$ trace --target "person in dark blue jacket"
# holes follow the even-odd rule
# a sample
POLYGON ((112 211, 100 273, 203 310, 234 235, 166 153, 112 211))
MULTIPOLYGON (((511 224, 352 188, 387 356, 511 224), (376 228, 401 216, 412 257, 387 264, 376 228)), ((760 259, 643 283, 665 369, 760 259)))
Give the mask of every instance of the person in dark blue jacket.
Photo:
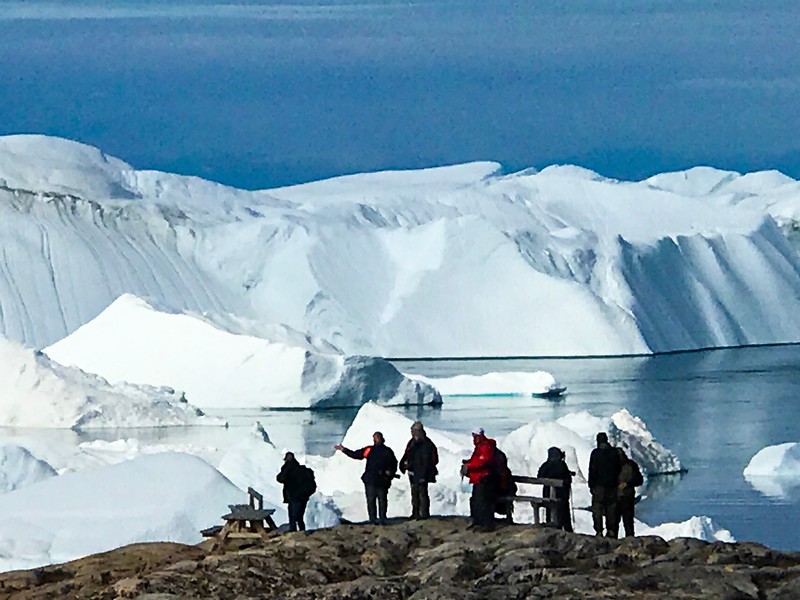
POLYGON ((338 443, 334 448, 340 451, 350 458, 358 460, 366 460, 365 470, 361 478, 364 483, 368 514, 370 523, 375 524, 386 524, 386 518, 388 499, 388 491, 397 471, 398 463, 395 455, 391 448, 385 445, 385 441, 381 432, 374 432, 373 437, 373 445, 356 450, 351 450, 338 443))

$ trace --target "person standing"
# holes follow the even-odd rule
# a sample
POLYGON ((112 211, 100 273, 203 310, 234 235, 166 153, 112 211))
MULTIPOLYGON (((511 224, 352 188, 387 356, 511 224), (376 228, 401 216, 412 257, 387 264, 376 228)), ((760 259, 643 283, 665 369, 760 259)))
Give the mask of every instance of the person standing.
MULTIPOLYGON (((540 467, 537 474, 538 478, 560 479, 565 483, 562 487, 555 487, 555 496, 557 503, 553 506, 546 506, 546 517, 548 522, 552 522, 556 527, 569 532, 573 531, 569 502, 570 502, 571 485, 573 472, 569 469, 565 461, 565 455, 559 447, 550 447, 548 451, 548 458, 540 467)), ((543 486, 543 497, 550 498, 550 486, 543 486)))
POLYGON ((408 443, 401 459, 399 468, 402 473, 408 472, 411 491, 412 511, 411 519, 428 519, 430 515, 430 501, 428 491, 428 484, 434 482, 437 474, 438 452, 436 445, 427 437, 423 424, 419 421, 415 421, 411 427, 411 438, 408 443))
POLYGON ((384 435, 380 432, 374 432, 372 445, 354 451, 346 448, 340 444, 334 445, 335 449, 356 460, 366 460, 366 466, 361 478, 365 486, 365 492, 369 521, 373 524, 386 524, 387 517, 388 491, 397 470, 398 463, 395 455, 391 448, 385 445, 384 435))
MULTIPOLYGON (((621 448, 616 448, 621 464, 621 468, 618 480, 618 490, 617 523, 621 520, 623 524, 625 533, 625 537, 634 537, 634 529, 635 495, 635 487, 642 485, 644 481, 638 464, 626 455, 625 451, 621 448)), ((617 524, 617 533, 619 528, 617 524)))
POLYGON ((495 440, 487 438, 482 427, 474 428, 472 433, 474 448, 471 458, 462 465, 461 474, 468 477, 473 487, 470 505, 472 522, 471 527, 479 529, 490 530, 494 529, 494 511, 496 480, 493 467, 494 463, 495 440))
POLYGON ((299 464, 292 452, 286 452, 284 462, 275 480, 283 484, 283 500, 287 505, 289 521, 289 531, 305 531, 304 515, 309 498, 316 491, 316 484, 314 478, 314 472, 309 467, 299 464))
POLYGON ((596 437, 597 446, 592 452, 590 456, 588 483, 592 497, 592 510, 594 530, 598 536, 602 536, 605 522, 606 537, 616 538, 618 522, 616 513, 618 480, 621 468, 619 456, 615 448, 608 443, 608 438, 606 432, 599 432, 596 437))

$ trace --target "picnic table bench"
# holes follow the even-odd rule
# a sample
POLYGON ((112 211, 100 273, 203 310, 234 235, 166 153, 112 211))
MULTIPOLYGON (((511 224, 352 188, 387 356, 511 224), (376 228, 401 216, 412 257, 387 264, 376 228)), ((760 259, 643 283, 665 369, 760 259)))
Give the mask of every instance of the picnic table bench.
MULTIPOLYGON (((505 502, 507 508, 506 517, 508 522, 512 522, 513 503, 517 502, 525 502, 530 503, 534 511, 534 524, 541 524, 539 508, 553 508, 558 502, 555 489, 565 486, 564 480, 557 479, 512 475, 512 479, 516 484, 550 486, 548 497, 517 494, 513 496, 500 497, 500 501, 505 502)), ((553 517, 554 511, 550 510, 546 510, 544 524, 553 525, 553 517)))
POLYGON ((217 538, 212 549, 220 549, 228 539, 269 539, 268 533, 278 528, 271 516, 276 510, 263 508, 263 496, 253 488, 248 487, 249 504, 242 504, 228 505, 230 512, 220 517, 225 521, 225 525, 212 527, 201 531, 202 536, 217 538))

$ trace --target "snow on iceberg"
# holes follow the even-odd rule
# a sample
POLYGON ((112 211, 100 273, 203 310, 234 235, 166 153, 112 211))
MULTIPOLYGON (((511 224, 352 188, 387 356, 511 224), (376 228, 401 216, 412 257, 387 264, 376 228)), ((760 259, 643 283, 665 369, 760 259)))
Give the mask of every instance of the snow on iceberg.
MULTIPOLYGON (((636 461, 645 476, 679 473, 685 471, 677 455, 656 441, 644 422, 623 408, 608 418, 597 417, 585 411, 567 414, 559 418, 556 422, 575 432, 594 448, 595 437, 598 432, 604 431, 608 433, 610 443, 615 446, 622 447, 631 458, 636 461)), ((585 463, 588 470, 588 456, 585 463)))
POLYGON ((755 488, 766 496, 783 499, 794 497, 800 493, 800 443, 791 442, 765 447, 755 454, 745 468, 743 474, 746 480, 755 488))
POLYGON ((0 496, 0 570, 20 569, 69 560, 136 542, 155 541, 194 543, 201 541, 200 530, 218 523, 228 504, 243 502, 247 495, 200 458, 184 454, 166 453, 141 457, 114 465, 58 476, 0 496))
POLYGON ((201 407, 228 408, 257 407, 288 408, 321 408, 359 406, 368 400, 386 404, 433 404, 442 402, 439 393, 427 384, 408 380, 385 359, 362 356, 346 356, 329 344, 281 326, 268 327, 225 316, 214 318, 157 307, 133 295, 123 295, 94 319, 44 351, 53 359, 98 374, 111 381, 167 386, 183 390, 201 407), (247 326, 257 329, 261 336, 244 333, 247 326))
POLYGON ((565 389, 550 373, 543 371, 534 372, 493 372, 482 375, 460 375, 444 378, 436 378, 417 375, 405 375, 413 379, 424 382, 433 386, 444 396, 523 396, 556 394, 565 389))
POLYGON ((0 426, 13 427, 73 428, 78 429, 109 427, 154 427, 184 425, 222 425, 222 420, 208 417, 170 389, 126 384, 112 385, 103 379, 57 363, 40 352, 28 349, 16 342, 0 337, 0 426))
POLYGON ((278 322, 328 339, 349 354, 404 356, 586 355, 633 353, 800 340, 800 259, 793 244, 800 215, 799 182, 772 172, 747 174, 705 169, 662 175, 640 182, 618 182, 571 166, 501 175, 497 163, 477 163, 437 169, 357 175, 267 191, 247 192, 188 177, 134 169, 96 149, 73 142, 41 136, 0 137, 0 245, 6 277, 0 279, 1 333, 39 347, 51 344, 90 320, 123 293, 132 293, 195 312, 232 313, 263 322, 278 322))
POLYGON ((46 462, 39 459, 24 447, 6 444, 0 446, 0 493, 9 492, 57 475, 56 471, 46 462))

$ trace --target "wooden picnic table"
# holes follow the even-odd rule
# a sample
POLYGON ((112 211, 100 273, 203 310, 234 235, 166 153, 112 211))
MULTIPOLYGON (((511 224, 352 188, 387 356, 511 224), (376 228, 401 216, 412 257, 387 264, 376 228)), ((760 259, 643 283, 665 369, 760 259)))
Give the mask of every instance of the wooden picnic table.
POLYGON ((230 512, 220 517, 225 521, 224 525, 205 529, 201 533, 204 537, 216 537, 212 550, 216 550, 222 548, 228 539, 258 539, 269 540, 269 532, 276 530, 277 526, 272 518, 275 509, 263 509, 263 496, 255 489, 248 487, 249 504, 228 505, 230 512))

